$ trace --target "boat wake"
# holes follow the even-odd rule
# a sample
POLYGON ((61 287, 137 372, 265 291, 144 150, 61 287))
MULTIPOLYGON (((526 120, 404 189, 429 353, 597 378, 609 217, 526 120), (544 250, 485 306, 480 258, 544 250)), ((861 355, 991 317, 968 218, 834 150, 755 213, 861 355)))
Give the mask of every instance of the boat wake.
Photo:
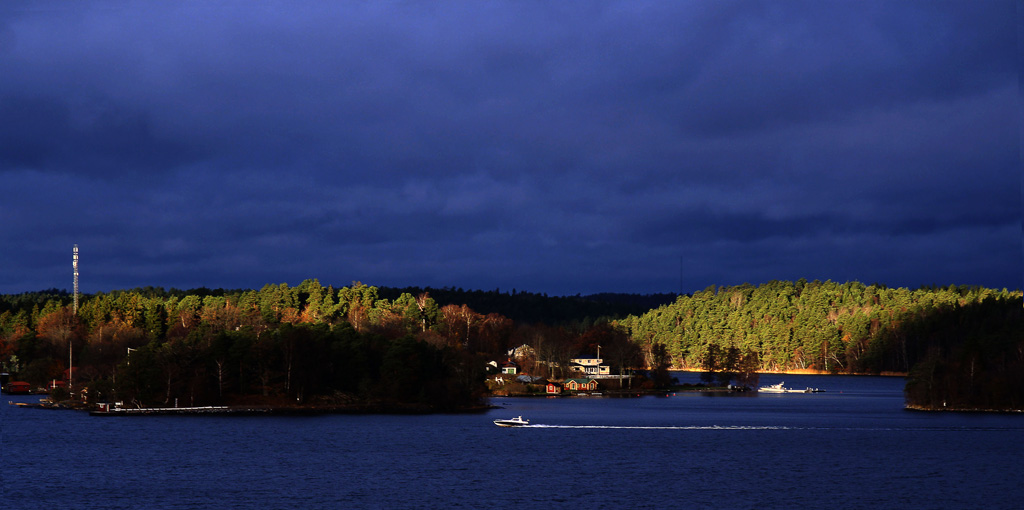
POLYGON ((593 425, 564 425, 530 424, 516 428, 553 429, 612 429, 635 430, 713 430, 718 431, 741 430, 755 431, 762 430, 809 431, 902 431, 939 432, 946 431, 958 432, 983 430, 996 431, 1018 431, 1022 429, 1015 427, 1004 428, 1000 427, 865 427, 820 427, 798 426, 783 426, 709 425, 667 426, 593 425))
POLYGON ((532 428, 584 429, 625 429, 648 430, 789 430, 793 429, 792 427, 778 426, 720 426, 716 425, 708 426, 625 426, 603 425, 555 425, 535 424, 526 426, 532 428))

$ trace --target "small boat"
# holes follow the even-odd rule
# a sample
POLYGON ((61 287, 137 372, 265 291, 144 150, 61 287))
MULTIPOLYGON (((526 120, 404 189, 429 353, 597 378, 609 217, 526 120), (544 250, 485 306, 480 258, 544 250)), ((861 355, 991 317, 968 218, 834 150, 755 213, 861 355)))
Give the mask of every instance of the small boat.
POLYGON ((784 387, 784 382, 777 383, 779 384, 760 387, 758 391, 764 393, 813 393, 822 392, 825 391, 817 388, 795 389, 784 387))
POLYGON ((786 393, 788 389, 784 387, 784 382, 777 383, 779 384, 760 387, 758 391, 762 393, 786 393))
POLYGON ((529 420, 525 420, 520 416, 510 419, 502 419, 494 420, 494 424, 501 427, 520 427, 525 426, 529 424, 529 420))

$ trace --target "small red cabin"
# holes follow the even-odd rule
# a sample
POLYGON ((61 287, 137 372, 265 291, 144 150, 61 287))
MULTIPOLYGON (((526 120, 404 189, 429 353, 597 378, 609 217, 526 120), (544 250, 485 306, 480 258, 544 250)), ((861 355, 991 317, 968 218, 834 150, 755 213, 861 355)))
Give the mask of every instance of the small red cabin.
POLYGON ((593 379, 573 378, 574 379, 569 379, 563 382, 564 389, 570 391, 592 391, 597 389, 598 385, 597 381, 593 379))
POLYGON ((15 381, 7 384, 6 388, 4 389, 6 393, 11 394, 31 394, 31 386, 29 383, 22 381, 15 381))

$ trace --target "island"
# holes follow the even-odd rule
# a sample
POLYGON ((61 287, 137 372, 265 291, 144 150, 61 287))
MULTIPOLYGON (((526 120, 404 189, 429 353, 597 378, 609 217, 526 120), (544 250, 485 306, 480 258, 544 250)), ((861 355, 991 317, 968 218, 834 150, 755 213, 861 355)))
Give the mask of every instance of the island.
POLYGON ((697 390, 734 391, 757 388, 758 373, 909 374, 906 393, 909 408, 1014 410, 1024 408, 1022 292, 963 286, 905 288, 805 280, 709 288, 689 295, 602 295, 553 297, 517 291, 464 291, 460 289, 377 288, 357 282, 339 289, 309 279, 296 286, 269 284, 258 290, 144 288, 81 296, 80 300, 61 290, 0 296, 0 357, 4 392, 49 393, 50 399, 109 413, 128 413, 112 409, 226 409, 249 412, 449 412, 487 409, 488 396, 511 393, 506 383, 520 384, 527 394, 652 394, 673 388, 669 370, 700 370, 703 384, 697 390))

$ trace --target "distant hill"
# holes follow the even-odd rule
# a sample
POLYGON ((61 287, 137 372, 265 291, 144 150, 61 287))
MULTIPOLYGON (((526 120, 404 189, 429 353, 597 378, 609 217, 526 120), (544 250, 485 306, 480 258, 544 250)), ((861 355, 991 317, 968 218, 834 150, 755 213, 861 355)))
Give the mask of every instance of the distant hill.
POLYGON ((426 292, 441 306, 450 304, 459 305, 464 304, 480 314, 498 313, 517 322, 562 325, 574 323, 587 324, 602 319, 620 319, 632 315, 638 315, 675 301, 678 295, 669 293, 647 294, 609 293, 568 296, 550 296, 546 294, 516 291, 503 291, 499 289, 488 291, 455 288, 407 287, 401 288, 379 287, 379 297, 391 300, 397 299, 404 292, 415 296, 426 292))
MULTIPOLYGON (((601 319, 621 319, 631 315, 640 315, 657 308, 674 302, 678 296, 671 293, 641 294, 621 293, 603 293, 569 296, 550 296, 546 294, 520 291, 482 290, 467 290, 451 287, 438 288, 426 287, 377 287, 379 297, 393 301, 404 293, 416 296, 427 292, 439 305, 464 305, 481 314, 497 313, 515 321, 529 324, 540 323, 552 325, 589 324, 601 319)), ((51 299, 66 303, 71 301, 71 293, 62 289, 48 289, 41 291, 4 295, 0 302, 0 313, 6 310, 31 310, 33 306, 41 307, 51 299)), ((245 293, 250 289, 210 289, 204 287, 186 290, 155 287, 146 287, 127 290, 116 290, 105 294, 114 295, 132 293, 148 298, 182 298, 189 295, 201 297, 237 295, 245 293)))
POLYGON ((761 370, 772 371, 807 369, 846 373, 906 372, 918 361, 926 357, 939 338, 935 331, 946 330, 945 336, 964 336, 974 327, 965 322, 978 310, 991 311, 994 318, 1021 308, 1021 292, 972 286, 924 287, 915 290, 849 282, 843 283, 800 280, 796 282, 774 281, 755 286, 749 284, 727 287, 710 287, 704 291, 681 297, 670 304, 621 321, 636 341, 646 344, 656 343, 664 345, 676 366, 700 368, 711 344, 721 348, 735 347, 758 355, 761 370), (944 326, 937 329, 932 326, 940 317, 944 326))

